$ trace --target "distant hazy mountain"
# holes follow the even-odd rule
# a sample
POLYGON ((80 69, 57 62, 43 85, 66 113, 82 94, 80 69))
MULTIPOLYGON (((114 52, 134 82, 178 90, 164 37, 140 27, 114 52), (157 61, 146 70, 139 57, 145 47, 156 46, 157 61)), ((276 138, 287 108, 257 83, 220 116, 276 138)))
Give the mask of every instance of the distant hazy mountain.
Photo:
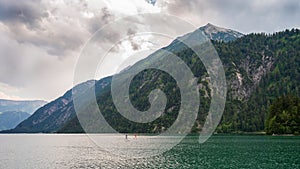
MULTIPOLYGON (((9 132, 25 133, 30 132, 28 133, 49 132, 55 132, 64 125, 68 121, 75 116, 75 113, 72 100, 72 93, 76 92, 79 95, 84 94, 84 92, 97 82, 94 79, 89 81, 85 82, 76 86, 72 89, 68 91, 61 97, 47 104, 39 109, 31 116, 27 119, 21 123, 14 129, 9 132)), ((99 83, 95 85, 100 87, 97 88, 101 88, 101 85, 105 86, 108 82, 104 79, 99 83)))
POLYGON ((26 119, 32 114, 39 108, 47 103, 47 102, 39 100, 33 101, 20 101, 8 100, 0 99, 0 131, 3 130, 11 129, 15 127, 21 122, 26 119))
POLYGON ((13 111, 25 112, 31 114, 35 112, 38 108, 46 104, 48 102, 39 100, 33 101, 20 101, 8 100, 0 99, 0 112, 13 111))
POLYGON ((0 112, 0 131, 2 130, 6 130, 11 129, 17 126, 20 122, 24 120, 30 116, 31 115, 25 112, 13 111, 8 111, 6 112, 0 112))
POLYGON ((213 40, 222 41, 227 42, 235 40, 238 38, 242 37, 243 35, 242 33, 229 29, 222 28, 214 25, 210 23, 200 28, 200 30, 204 32, 207 37, 213 40))

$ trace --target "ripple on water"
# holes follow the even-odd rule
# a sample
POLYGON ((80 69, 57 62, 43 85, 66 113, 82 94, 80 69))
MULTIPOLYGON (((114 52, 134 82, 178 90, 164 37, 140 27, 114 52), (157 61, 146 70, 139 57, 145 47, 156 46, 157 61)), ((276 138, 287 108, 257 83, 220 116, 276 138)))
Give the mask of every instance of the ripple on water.
POLYGON ((280 137, 258 136, 214 136, 205 143, 200 145, 196 136, 189 136, 171 150, 164 153, 164 154, 147 158, 143 158, 129 159, 111 154, 98 147, 85 135, 0 135, 0 168, 61 168, 59 169, 68 168, 165 168, 236 168, 268 168, 272 169, 274 168, 291 169, 300 168, 300 137, 280 137))

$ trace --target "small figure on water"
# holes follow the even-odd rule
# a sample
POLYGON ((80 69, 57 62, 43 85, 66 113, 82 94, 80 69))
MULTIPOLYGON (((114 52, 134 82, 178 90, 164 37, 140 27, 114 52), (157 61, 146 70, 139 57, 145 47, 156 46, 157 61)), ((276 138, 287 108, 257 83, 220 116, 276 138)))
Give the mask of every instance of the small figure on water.
POLYGON ((126 141, 128 139, 128 135, 126 133, 125 137, 126 141))

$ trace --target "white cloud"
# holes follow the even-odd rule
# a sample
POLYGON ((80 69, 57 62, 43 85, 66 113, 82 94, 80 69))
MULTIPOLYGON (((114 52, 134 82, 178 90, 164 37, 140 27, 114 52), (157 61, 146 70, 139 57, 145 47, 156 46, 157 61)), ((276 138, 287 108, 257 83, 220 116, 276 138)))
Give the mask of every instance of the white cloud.
POLYGON ((161 10, 159 7, 151 5, 144 0, 124 0, 120 1, 116 0, 104 0, 105 3, 110 10, 114 13, 118 13, 121 15, 119 16, 126 15, 132 15, 137 14, 142 12, 145 13, 157 13, 161 11, 161 10))
POLYGON ((224 0, 226 1, 218 0, 191 0, 187 1, 177 0, 166 0, 164 1, 158 1, 161 6, 171 14, 181 17, 193 23, 198 26, 201 26, 209 22, 226 27, 239 30, 244 33, 259 32, 270 32, 280 31, 289 28, 300 27, 300 23, 298 21, 300 17, 300 0, 224 0))
POLYGON ((17 88, 10 86, 6 84, 0 83, 0 98, 3 98, 11 100, 20 100, 24 99, 20 97, 15 95, 16 93, 17 95, 20 90, 17 88), (4 91, 7 93, 2 92, 4 91))

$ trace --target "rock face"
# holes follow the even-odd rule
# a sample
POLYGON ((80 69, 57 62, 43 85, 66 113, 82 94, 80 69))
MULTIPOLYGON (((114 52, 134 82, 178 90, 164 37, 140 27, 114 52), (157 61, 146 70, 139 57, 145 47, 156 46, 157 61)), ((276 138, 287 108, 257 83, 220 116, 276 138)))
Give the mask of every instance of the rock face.
MULTIPOLYGON (((229 68, 227 71, 227 76, 226 78, 228 86, 230 89, 229 95, 234 99, 242 101, 246 99, 251 95, 252 91, 256 88, 260 81, 267 72, 271 69, 273 65, 275 60, 270 49, 266 46, 262 46, 262 49, 259 51, 252 51, 251 55, 255 56, 256 58, 250 56, 245 53, 246 57, 240 58, 236 57, 231 54, 223 52, 219 52, 221 60, 222 60, 225 68, 229 68)), ((208 24, 194 31, 183 36, 177 39, 188 39, 192 41, 197 41, 201 38, 203 38, 202 33, 204 33, 209 40, 215 41, 215 43, 221 42, 225 42, 225 43, 234 41, 244 36, 243 34, 233 30, 219 27, 209 23, 208 24)), ((176 40, 167 47, 165 49, 173 51, 179 51, 183 49, 181 43, 176 40)), ((210 78, 207 76, 203 76, 200 81, 209 81, 210 78)), ((202 84, 198 85, 203 89, 207 88, 202 84)), ((229 50, 234 51, 232 46, 229 45, 229 50)), ((241 46, 245 51, 247 50, 245 46, 241 46)), ((234 53, 237 57, 241 53, 234 53)), ((204 90, 205 94, 209 91, 204 90)), ((240 46, 236 46, 237 48, 240 46)))
POLYGON ((236 74, 236 76, 231 79, 230 80, 230 87, 232 90, 232 97, 239 100, 243 100, 248 98, 256 87, 257 87, 262 79, 271 69, 275 61, 274 57, 272 56, 266 56, 262 53, 257 53, 257 55, 261 57, 260 58, 256 60, 251 59, 251 58, 252 57, 248 56, 242 62, 242 64, 238 65, 234 64, 234 62, 232 66, 235 68, 236 74))
POLYGON ((241 33, 230 29, 226 29, 224 28, 218 27, 210 23, 209 23, 203 27, 200 28, 200 30, 204 32, 206 36, 213 40, 220 41, 222 41, 227 42, 232 41, 243 36, 245 36, 241 33))

